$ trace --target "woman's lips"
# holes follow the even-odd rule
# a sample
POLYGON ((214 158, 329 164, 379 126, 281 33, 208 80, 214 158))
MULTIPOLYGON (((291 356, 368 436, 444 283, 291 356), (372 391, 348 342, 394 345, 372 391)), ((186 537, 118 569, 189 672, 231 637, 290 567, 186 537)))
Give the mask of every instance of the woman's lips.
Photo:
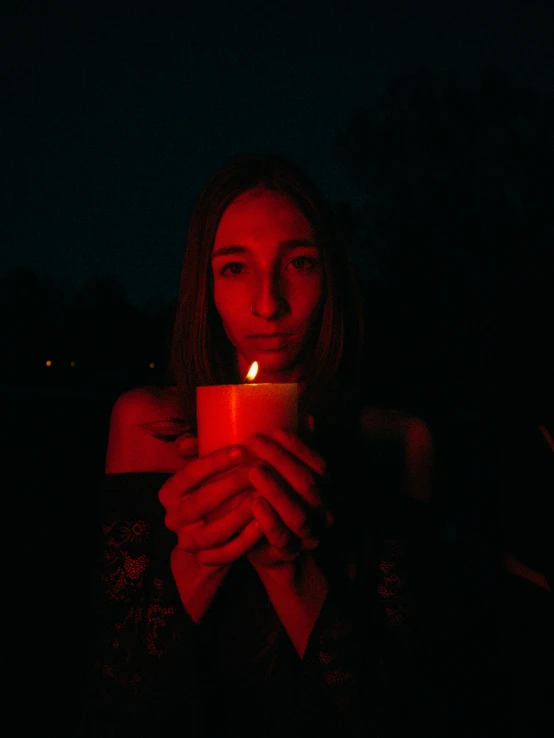
POLYGON ((290 336, 276 336, 274 337, 259 337, 251 339, 259 350, 263 352, 279 351, 284 349, 290 340, 290 336))

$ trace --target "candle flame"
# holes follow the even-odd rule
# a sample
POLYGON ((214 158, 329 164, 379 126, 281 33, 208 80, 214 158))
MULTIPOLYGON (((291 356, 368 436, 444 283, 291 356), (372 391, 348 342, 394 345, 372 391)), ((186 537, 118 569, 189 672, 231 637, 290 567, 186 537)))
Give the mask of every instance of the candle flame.
POLYGON ((246 382, 250 382, 254 380, 257 375, 258 371, 258 362, 254 361, 251 366, 246 376, 245 381, 246 382))

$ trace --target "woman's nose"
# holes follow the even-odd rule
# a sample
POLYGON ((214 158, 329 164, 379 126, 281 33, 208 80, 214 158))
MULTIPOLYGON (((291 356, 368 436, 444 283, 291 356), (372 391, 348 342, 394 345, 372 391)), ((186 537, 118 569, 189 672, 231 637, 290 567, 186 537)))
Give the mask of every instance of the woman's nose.
POLYGON ((288 304, 279 280, 268 277, 263 277, 260 282, 258 291, 255 293, 252 305, 254 313, 258 316, 268 320, 279 318, 288 311, 288 304))

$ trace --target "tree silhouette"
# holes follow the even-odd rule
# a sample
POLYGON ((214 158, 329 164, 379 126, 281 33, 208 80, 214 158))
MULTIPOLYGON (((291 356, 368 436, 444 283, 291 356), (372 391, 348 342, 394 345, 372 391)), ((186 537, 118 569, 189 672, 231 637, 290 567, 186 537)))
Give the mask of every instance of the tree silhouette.
POLYGON ((516 85, 496 72, 489 72, 478 85, 465 82, 453 74, 422 73, 398 80, 373 106, 354 110, 344 128, 336 133, 336 156, 365 197, 358 230, 364 248, 378 253, 384 280, 379 284, 371 281, 369 298, 371 327, 374 333, 374 359, 380 356, 380 378, 390 388, 399 381, 416 403, 445 392, 463 403, 501 402, 509 398, 534 409, 542 407, 549 370, 547 348, 549 331, 548 302, 552 276, 551 254, 554 231, 554 102, 533 90, 516 85))
POLYGON ((0 328, 3 350, 3 371, 9 371, 15 368, 43 366, 46 359, 57 353, 65 341, 67 308, 71 300, 70 288, 49 279, 41 280, 32 269, 21 267, 12 269, 0 279, 0 289, 2 308, 0 328))
POLYGON ((160 380, 166 365, 168 341, 173 315, 173 306, 158 300, 141 309, 129 303, 124 289, 115 276, 98 276, 89 279, 80 291, 74 290, 71 285, 48 276, 39 277, 32 269, 21 267, 11 270, 0 279, 0 296, 2 307, 0 322, 0 337, 3 349, 1 374, 4 379, 35 383, 54 380, 59 383, 87 383, 104 376, 127 377, 130 384, 160 380), (52 361, 52 371, 45 373, 46 360, 52 361), (155 372, 149 365, 155 364, 155 372), (71 361, 77 370, 72 370, 71 361))

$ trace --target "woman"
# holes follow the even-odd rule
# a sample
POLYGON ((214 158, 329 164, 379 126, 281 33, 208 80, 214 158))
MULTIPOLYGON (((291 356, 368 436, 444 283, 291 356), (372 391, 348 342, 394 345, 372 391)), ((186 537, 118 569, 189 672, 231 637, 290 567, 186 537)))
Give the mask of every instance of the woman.
POLYGON ((409 711, 413 726, 417 701, 410 628, 413 588, 406 573, 406 560, 418 561, 417 535, 423 540, 433 443, 424 423, 398 413, 372 410, 361 405, 363 312, 353 268, 333 210, 314 183, 294 165, 280 157, 237 158, 217 172, 204 189, 192 215, 182 271, 172 348, 171 381, 167 387, 131 390, 117 400, 112 415, 106 461, 106 508, 104 553, 99 590, 99 646, 94 647, 98 678, 89 733, 136 735, 212 735, 221 730, 249 735, 375 735, 383 722, 393 735, 399 706, 409 711), (257 381, 298 382, 301 424, 298 435, 280 432, 250 438, 244 447, 222 449, 204 457, 197 457, 195 399, 196 385, 240 383, 254 360, 260 365, 257 381), (257 464, 243 463, 245 450, 253 454, 257 464))

